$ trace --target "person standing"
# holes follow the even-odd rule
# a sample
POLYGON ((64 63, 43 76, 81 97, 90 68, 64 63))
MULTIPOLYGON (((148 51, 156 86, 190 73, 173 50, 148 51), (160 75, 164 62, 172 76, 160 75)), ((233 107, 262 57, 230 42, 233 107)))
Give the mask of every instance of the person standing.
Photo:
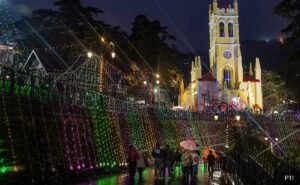
POLYGON ((191 155, 189 151, 187 150, 186 149, 183 153, 182 159, 182 163, 183 169, 182 167, 183 175, 183 180, 185 184, 190 184, 188 183, 189 181, 189 177, 191 174, 193 160, 191 155))
POLYGON ((152 156, 154 159, 154 164, 155 174, 155 178, 160 177, 161 177, 162 164, 163 156, 163 152, 161 148, 160 149, 160 144, 158 143, 156 143, 156 147, 152 150, 152 156))
POLYGON ((139 159, 137 161, 137 168, 139 175, 139 182, 142 182, 142 175, 145 168, 145 165, 144 154, 142 150, 138 150, 139 159))
POLYGON ((174 172, 177 166, 179 167, 179 172, 180 174, 181 166, 181 154, 178 148, 177 148, 176 152, 174 154, 174 159, 173 170, 174 172))
POLYGON ((191 155, 192 155, 193 162, 192 165, 192 177, 195 178, 197 177, 198 171, 198 167, 200 160, 200 158, 197 151, 193 151, 191 155))
POLYGON ((224 180, 227 185, 228 181, 227 166, 228 162, 228 158, 223 154, 219 155, 221 156, 220 160, 220 164, 224 179, 224 180))
POLYGON ((136 150, 131 144, 129 147, 128 155, 129 169, 129 175, 130 183, 133 183, 134 182, 134 178, 136 171, 137 161, 139 158, 138 152, 136 150))
POLYGON ((166 147, 164 151, 164 169, 163 174, 164 172, 164 177, 166 177, 166 170, 168 170, 168 174, 170 177, 171 173, 172 169, 171 170, 171 165, 173 158, 173 151, 171 150, 169 145, 166 145, 166 147))
POLYGON ((215 157, 212 152, 212 150, 209 150, 209 153, 207 157, 208 165, 209 178, 213 178, 214 166, 215 161, 215 157))

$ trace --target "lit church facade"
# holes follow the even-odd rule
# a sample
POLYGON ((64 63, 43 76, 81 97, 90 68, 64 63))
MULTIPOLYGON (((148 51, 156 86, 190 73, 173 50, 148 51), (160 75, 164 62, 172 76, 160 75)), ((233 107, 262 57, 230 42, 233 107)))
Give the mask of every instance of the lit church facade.
POLYGON ((209 72, 205 74, 202 74, 202 63, 200 57, 195 57, 195 61, 192 62, 191 77, 191 83, 184 89, 184 84, 182 79, 180 85, 179 105, 185 109, 188 109, 196 111, 208 111, 216 108, 216 106, 227 109, 229 108, 241 110, 247 108, 247 107, 254 110, 261 110, 263 106, 261 80, 261 73, 260 60, 256 58, 254 69, 251 62, 250 64, 248 73, 244 73, 243 67, 242 56, 240 47, 239 32, 239 23, 238 4, 237 0, 234 0, 234 5, 226 8, 219 8, 217 0, 213 0, 213 2, 209 8, 209 20, 210 46, 209 55, 210 61, 209 72))

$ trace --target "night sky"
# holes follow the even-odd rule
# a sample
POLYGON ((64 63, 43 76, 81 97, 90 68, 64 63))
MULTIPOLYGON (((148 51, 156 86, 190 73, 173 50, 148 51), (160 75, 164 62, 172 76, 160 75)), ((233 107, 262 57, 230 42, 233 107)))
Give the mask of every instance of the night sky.
MULTIPOLYGON (((208 8, 210 0, 83 0, 84 4, 92 5, 104 10, 104 14, 99 17, 101 19, 112 25, 118 25, 124 30, 130 32, 131 25, 136 15, 145 14, 150 20, 159 19, 162 23, 164 25, 168 26, 171 33, 177 37, 177 44, 181 50, 191 52, 208 50, 208 8)), ((281 0, 239 0, 240 22, 240 30, 241 40, 248 39, 261 40, 278 39, 280 35, 280 30, 287 24, 284 20, 273 14, 273 8, 281 0)), ((21 15, 27 14, 32 10, 39 8, 51 7, 54 0, 9 0, 12 6, 14 16, 17 17, 21 15)), ((224 3, 225 5, 227 0, 219 0, 220 4, 224 3)))

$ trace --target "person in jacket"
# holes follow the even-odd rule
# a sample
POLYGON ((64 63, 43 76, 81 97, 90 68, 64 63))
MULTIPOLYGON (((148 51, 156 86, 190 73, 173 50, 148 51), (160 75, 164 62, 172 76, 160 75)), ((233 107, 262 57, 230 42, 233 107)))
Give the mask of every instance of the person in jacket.
POLYGON ((128 156, 128 160, 129 166, 128 164, 129 170, 129 178, 131 183, 135 182, 134 181, 134 177, 136 172, 137 161, 139 158, 138 152, 136 150, 131 144, 129 147, 128 156))
POLYGON ((163 158, 163 151, 160 147, 160 144, 158 143, 156 143, 156 147, 152 150, 152 156, 154 159, 154 166, 155 174, 155 178, 161 177, 162 173, 161 175, 162 170, 163 158))
POLYGON ((193 160, 191 155, 189 151, 188 150, 184 150, 182 157, 182 166, 183 176, 183 180, 185 184, 190 184, 188 183, 189 181, 189 177, 191 174, 193 160))
POLYGON ((207 157, 208 165, 209 178, 213 178, 214 167, 215 161, 216 160, 214 154, 213 156, 212 150, 209 150, 209 153, 207 157))
POLYGON ((174 159, 173 170, 174 171, 176 167, 179 167, 179 174, 181 171, 181 153, 178 148, 177 149, 174 154, 174 158, 172 159, 174 159))
POLYGON ((137 161, 137 168, 139 175, 139 182, 142 182, 142 178, 143 172, 145 168, 144 152, 142 150, 138 150, 139 159, 137 161))
POLYGON ((166 177, 166 170, 168 170, 168 175, 170 176, 172 172, 171 164, 172 164, 173 157, 174 155, 172 150, 171 150, 169 145, 166 145, 164 152, 164 169, 163 174, 164 172, 164 177, 166 177))
POLYGON ((197 177, 198 171, 198 167, 200 160, 200 158, 197 151, 194 151, 191 153, 193 161, 192 166, 192 177, 195 178, 197 177))

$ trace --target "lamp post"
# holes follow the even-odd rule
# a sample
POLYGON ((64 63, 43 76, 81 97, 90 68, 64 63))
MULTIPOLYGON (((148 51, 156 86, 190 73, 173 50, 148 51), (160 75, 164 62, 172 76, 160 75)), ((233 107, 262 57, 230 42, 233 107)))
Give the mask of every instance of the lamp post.
POLYGON ((158 73, 154 76, 156 76, 156 83, 157 87, 158 99, 158 106, 160 109, 160 82, 159 78, 160 80, 160 75, 158 73))
MULTIPOLYGON (((229 118, 229 105, 230 104, 226 103, 226 111, 224 116, 225 116, 226 125, 225 134, 225 143, 226 151, 229 147, 229 130, 231 126, 232 126, 230 120, 239 122, 241 120, 241 116, 238 114, 232 119, 229 118)), ((219 117, 219 116, 220 115, 216 114, 215 113, 213 117, 215 121, 218 121, 219 117)), ((222 101, 221 105, 223 103, 222 101)))
MULTIPOLYGON (((268 139, 270 138, 266 137, 263 139, 267 142, 269 142, 270 148, 271 153, 274 153, 274 149, 273 145, 274 145, 272 141, 268 139)), ((280 140, 276 137, 275 140, 276 143, 280 140)))
MULTIPOLYGON (((103 44, 107 44, 107 43, 104 37, 100 37, 100 42, 102 43, 100 49, 100 56, 99 56, 95 54, 91 51, 88 51, 87 53, 87 57, 90 59, 94 57, 100 58, 99 59, 98 70, 99 86, 98 88, 100 92, 103 92, 104 80, 104 72, 105 68, 104 64, 105 60, 104 62, 103 48, 103 44)), ((114 59, 116 57, 115 46, 113 42, 109 42, 108 44, 109 44, 111 51, 111 57, 114 59)))
POLYGON ((114 59, 116 56, 115 47, 113 43, 114 42, 110 42, 109 44, 112 48, 111 57, 114 59))

